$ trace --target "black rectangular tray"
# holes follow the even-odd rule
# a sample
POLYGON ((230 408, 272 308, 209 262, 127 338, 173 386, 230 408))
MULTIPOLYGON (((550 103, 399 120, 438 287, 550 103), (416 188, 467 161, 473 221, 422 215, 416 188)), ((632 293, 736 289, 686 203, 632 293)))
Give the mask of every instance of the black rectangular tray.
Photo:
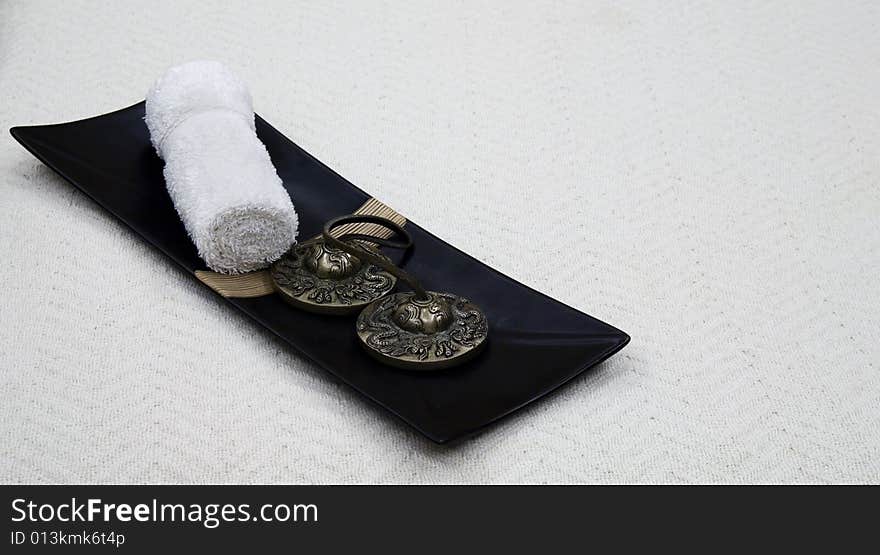
MULTIPOLYGON (((427 289, 453 292, 471 299, 486 312, 490 328, 487 350, 461 367, 434 373, 413 373, 390 368, 370 359, 357 342, 353 317, 323 316, 296 310, 276 295, 253 298, 227 298, 229 302, 333 374, 408 423, 430 439, 442 443, 465 436, 539 398, 620 350, 630 339, 626 333, 529 288, 496 271, 410 222, 406 225, 417 246, 405 266, 427 289)), ((163 165, 150 144, 142 102, 119 111, 71 123, 12 128, 11 134, 31 153, 192 274, 205 268, 175 211, 164 184, 163 165)), ((257 134, 267 148, 281 179, 293 198, 299 217, 301 239, 317 235, 325 220, 357 210, 370 197, 257 117, 257 134)))

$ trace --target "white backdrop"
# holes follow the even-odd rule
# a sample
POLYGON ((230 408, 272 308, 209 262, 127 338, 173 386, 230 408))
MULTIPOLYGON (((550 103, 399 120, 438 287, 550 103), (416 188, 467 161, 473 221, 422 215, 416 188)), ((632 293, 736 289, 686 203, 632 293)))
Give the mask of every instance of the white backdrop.
POLYGON ((360 187, 446 240, 511 276, 631 333, 633 340, 619 355, 549 398, 453 448, 434 446, 239 315, 24 151, 6 133, 0 141, 0 478, 4 482, 880 482, 880 286, 880 140, 880 4, 871 0, 843 2, 312 2, 37 2, 0 1, 0 123, 5 127, 79 119, 136 103, 166 66, 198 57, 226 61, 250 83, 258 112, 288 136, 360 187), (534 244, 534 237, 565 235, 562 241, 534 244), (461 211, 446 210, 447 197, 460 203, 461 211))

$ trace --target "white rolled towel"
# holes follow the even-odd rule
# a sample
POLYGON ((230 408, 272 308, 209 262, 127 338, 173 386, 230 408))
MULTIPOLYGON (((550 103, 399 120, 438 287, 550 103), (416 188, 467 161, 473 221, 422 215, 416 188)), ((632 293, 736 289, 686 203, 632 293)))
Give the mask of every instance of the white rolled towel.
POLYGON ((201 257, 212 270, 225 273, 240 273, 263 268, 286 252, 296 239, 298 219, 290 197, 270 160, 267 150, 256 136, 251 96, 245 84, 224 65, 210 61, 196 61, 170 68, 153 86, 146 96, 146 121, 155 150, 165 162, 164 173, 167 188, 174 205, 201 257))

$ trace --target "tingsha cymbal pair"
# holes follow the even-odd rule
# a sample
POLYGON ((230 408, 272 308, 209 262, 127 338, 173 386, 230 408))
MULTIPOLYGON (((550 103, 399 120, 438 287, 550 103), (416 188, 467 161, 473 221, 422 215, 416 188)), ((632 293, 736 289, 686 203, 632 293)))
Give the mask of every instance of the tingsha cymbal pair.
POLYGON ((410 235, 399 225, 383 217, 366 215, 349 215, 334 219, 325 224, 322 235, 296 246, 273 266, 271 273, 276 289, 290 303, 299 308, 323 314, 350 314, 360 311, 356 324, 356 332, 361 344, 371 356, 388 365, 409 370, 436 370, 456 366, 476 356, 485 345, 488 333, 487 319, 481 309, 466 299, 455 294, 425 290, 417 279, 396 265, 380 251, 379 246, 407 250, 414 246, 410 235), (376 224, 392 232, 398 240, 391 240, 362 233, 348 233, 336 238, 332 233, 336 228, 351 224, 376 224), (413 291, 391 293, 398 281, 406 283, 413 291))

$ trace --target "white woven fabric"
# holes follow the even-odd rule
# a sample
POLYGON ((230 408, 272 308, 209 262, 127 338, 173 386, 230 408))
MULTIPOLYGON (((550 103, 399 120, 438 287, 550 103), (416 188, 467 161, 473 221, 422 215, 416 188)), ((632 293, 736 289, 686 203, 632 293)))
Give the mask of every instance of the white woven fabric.
POLYGON ((880 287, 880 32, 880 4, 874 1, 708 2, 297 2, 161 2, 139 3, 26 1, 0 2, 0 121, 6 126, 71 120, 106 112, 138 101, 155 76, 174 63, 199 58, 223 59, 250 84, 259 113, 318 158, 396 210, 500 270, 630 333, 634 339, 621 353, 564 389, 456 447, 437 447, 372 405, 238 314, 7 138, 0 141, 0 278, 0 479, 5 482, 494 482, 880 482, 880 287))

